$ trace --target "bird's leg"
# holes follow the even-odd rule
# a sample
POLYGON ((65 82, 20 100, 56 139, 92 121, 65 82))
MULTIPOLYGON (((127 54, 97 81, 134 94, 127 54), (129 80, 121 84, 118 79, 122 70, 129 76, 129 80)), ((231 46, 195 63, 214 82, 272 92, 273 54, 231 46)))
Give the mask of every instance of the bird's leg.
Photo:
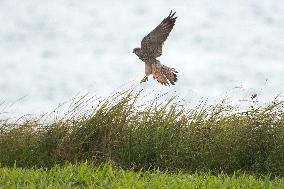
POLYGON ((149 76, 145 75, 140 82, 141 83, 148 81, 148 77, 149 76))

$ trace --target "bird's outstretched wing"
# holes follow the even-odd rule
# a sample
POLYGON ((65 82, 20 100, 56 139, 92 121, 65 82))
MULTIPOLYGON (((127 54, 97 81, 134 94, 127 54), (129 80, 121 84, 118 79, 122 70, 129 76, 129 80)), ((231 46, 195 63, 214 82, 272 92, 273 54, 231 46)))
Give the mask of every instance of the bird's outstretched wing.
POLYGON ((167 18, 166 18, 151 32, 146 36, 145 36, 141 42, 141 47, 144 52, 147 52, 148 55, 154 58, 156 58, 162 55, 162 48, 163 44, 169 35, 169 34, 173 28, 174 25, 177 17, 174 17, 175 14, 176 13, 171 11, 167 18))

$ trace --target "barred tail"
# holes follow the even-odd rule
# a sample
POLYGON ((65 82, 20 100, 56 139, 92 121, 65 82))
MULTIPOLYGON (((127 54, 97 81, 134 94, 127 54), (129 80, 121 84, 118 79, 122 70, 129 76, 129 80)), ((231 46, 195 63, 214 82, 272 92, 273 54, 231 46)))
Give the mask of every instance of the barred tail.
POLYGON ((162 64, 158 61, 156 63, 152 65, 152 72, 154 79, 158 79, 156 80, 163 85, 167 85, 169 86, 170 84, 175 85, 175 82, 177 82, 177 73, 178 73, 174 68, 168 67, 162 64))

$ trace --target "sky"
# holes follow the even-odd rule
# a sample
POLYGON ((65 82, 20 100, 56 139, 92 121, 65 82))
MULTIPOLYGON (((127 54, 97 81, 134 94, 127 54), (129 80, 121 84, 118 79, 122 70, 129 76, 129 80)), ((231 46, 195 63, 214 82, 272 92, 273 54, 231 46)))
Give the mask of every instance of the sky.
POLYGON ((15 115, 34 113, 36 114, 51 111, 60 104, 86 93, 104 98, 115 91, 120 90, 134 86, 138 90, 142 89, 153 94, 168 93, 178 95, 190 102, 205 98, 217 101, 225 97, 233 99, 248 99, 252 94, 257 93, 261 102, 269 102, 276 97, 281 98, 284 90, 284 4, 282 0, 207 0, 171 1, 157 0, 133 1, 129 0, 121 1, 112 0, 108 1, 90 0, 79 1, 73 0, 51 0, 47 1, 37 0, 0 0, 0 107, 15 115), (179 81, 175 86, 164 87, 152 79, 140 86, 139 82, 144 75, 144 64, 132 52, 133 48, 140 46, 140 41, 168 15, 171 10, 175 10, 178 17, 176 24, 164 46, 162 55, 159 59, 163 64, 176 68, 179 72, 179 81))

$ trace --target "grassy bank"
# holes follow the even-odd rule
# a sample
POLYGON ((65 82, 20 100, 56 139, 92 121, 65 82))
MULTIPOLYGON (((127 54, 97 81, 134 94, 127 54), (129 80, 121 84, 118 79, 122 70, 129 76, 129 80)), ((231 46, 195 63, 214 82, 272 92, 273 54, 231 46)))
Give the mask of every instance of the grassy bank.
MULTIPOLYGON (((139 92, 127 91, 115 95, 104 100, 85 114, 76 109, 65 117, 56 119, 52 122, 45 122, 41 120, 33 119, 17 122, 0 121, 0 162, 2 166, 13 166, 16 160, 18 167, 51 167, 55 164, 63 164, 67 162, 82 162, 87 160, 96 164, 100 164, 106 161, 111 161, 114 166, 136 170, 157 168, 170 171, 181 170, 188 172, 202 171, 216 173, 223 172, 231 174, 239 170, 255 174, 269 174, 279 176, 284 176, 284 118, 282 102, 274 102, 266 106, 258 106, 252 102, 252 106, 243 111, 222 103, 215 105, 202 104, 190 109, 185 107, 173 97, 163 103, 159 98, 142 104, 144 94, 139 92), (78 114, 82 116, 69 116, 78 114)), ((78 102, 75 106, 80 106, 82 102, 78 102)))
POLYGON ((182 173, 173 173, 157 171, 134 172, 130 170, 126 171, 121 169, 114 169, 108 164, 99 167, 84 163, 85 164, 70 165, 66 165, 62 167, 55 166, 48 170, 42 169, 24 169, 13 167, 15 168, 0 168, 0 188, 51 188, 133 188, 184 188, 188 189, 193 188, 244 188, 284 188, 284 179, 275 179, 271 180, 267 177, 259 177, 243 174, 236 174, 229 176, 225 174, 219 174, 215 176, 208 173, 195 173, 190 175, 182 173))

